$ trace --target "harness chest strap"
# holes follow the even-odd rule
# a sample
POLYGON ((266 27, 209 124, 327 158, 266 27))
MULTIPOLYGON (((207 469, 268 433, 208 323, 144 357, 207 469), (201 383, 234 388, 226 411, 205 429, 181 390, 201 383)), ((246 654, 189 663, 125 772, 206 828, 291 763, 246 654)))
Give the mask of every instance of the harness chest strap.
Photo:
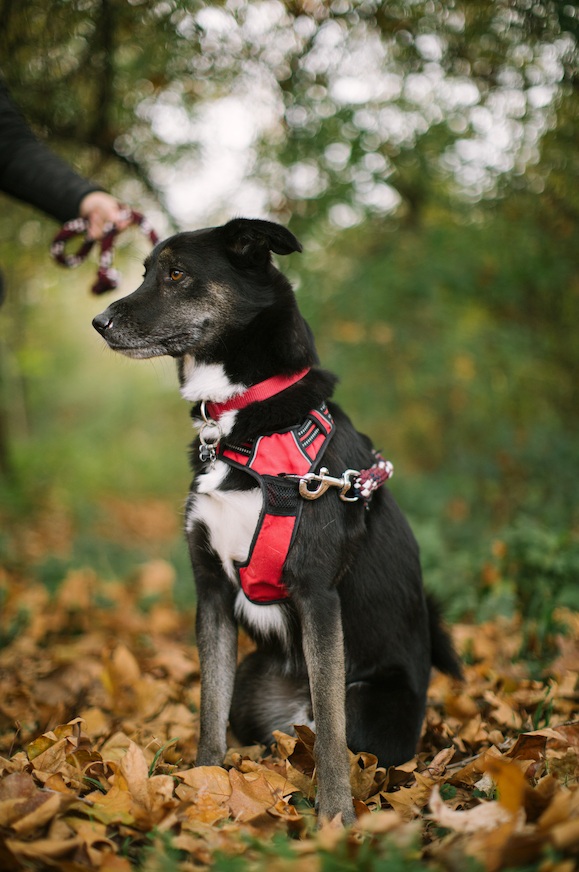
POLYGON ((281 580, 284 563, 298 528, 303 502, 294 481, 280 476, 280 470, 292 476, 301 477, 311 472, 318 464, 335 430, 334 420, 324 403, 317 409, 312 410, 302 424, 285 431, 259 437, 253 444, 234 446, 221 442, 218 449, 218 457, 229 465, 246 471, 253 476, 260 486, 263 494, 263 506, 246 562, 236 564, 244 594, 254 603, 267 604, 285 599, 290 595, 281 580))

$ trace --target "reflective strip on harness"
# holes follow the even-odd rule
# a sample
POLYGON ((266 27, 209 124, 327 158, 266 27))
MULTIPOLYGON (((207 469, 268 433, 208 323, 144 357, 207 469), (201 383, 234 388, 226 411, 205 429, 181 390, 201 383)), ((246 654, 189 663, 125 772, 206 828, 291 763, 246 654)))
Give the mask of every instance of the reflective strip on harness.
POLYGON ((280 474, 305 475, 317 466, 335 429, 334 421, 325 404, 311 411, 303 423, 285 431, 259 437, 254 443, 238 446, 220 443, 217 456, 231 466, 244 469, 259 482, 263 496, 263 506, 246 563, 236 563, 242 588, 248 599, 257 604, 269 604, 288 598, 289 594, 281 579, 284 563, 298 528, 303 502, 299 496, 297 482, 285 480, 280 474))

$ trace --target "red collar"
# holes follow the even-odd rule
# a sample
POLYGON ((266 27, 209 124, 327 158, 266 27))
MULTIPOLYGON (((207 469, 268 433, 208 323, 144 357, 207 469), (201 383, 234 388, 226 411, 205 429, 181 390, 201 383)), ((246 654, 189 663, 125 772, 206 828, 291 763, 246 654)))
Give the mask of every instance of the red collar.
POLYGON ((254 385, 249 388, 243 393, 235 396, 223 403, 206 402, 205 407, 208 416, 214 421, 218 421, 224 413, 231 410, 244 408, 250 404, 268 399, 283 391, 299 381, 310 371, 310 366, 302 371, 291 376, 275 376, 254 385))

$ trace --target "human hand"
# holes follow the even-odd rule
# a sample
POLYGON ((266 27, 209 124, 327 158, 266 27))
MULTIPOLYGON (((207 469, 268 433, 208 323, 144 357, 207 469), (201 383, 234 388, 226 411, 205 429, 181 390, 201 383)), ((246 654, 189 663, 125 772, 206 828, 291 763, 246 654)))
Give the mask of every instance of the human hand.
POLYGON ((93 191, 84 197, 80 204, 79 215, 89 221, 88 234, 89 238, 99 241, 104 235, 104 228, 106 224, 111 223, 121 230, 128 226, 130 222, 127 207, 105 191, 93 191))

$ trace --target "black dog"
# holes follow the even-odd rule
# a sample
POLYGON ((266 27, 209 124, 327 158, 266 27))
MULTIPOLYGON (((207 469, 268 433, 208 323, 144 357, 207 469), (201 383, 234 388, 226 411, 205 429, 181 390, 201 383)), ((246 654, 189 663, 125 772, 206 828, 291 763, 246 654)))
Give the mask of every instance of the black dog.
POLYGON ((198 765, 220 765, 225 755, 227 719, 243 744, 271 743, 273 729, 291 732, 293 724, 315 724, 319 814, 329 818, 341 812, 344 823, 353 821, 347 750, 374 752, 384 767, 411 759, 421 730, 431 665, 457 677, 461 671, 452 645, 422 587, 418 547, 406 521, 386 486, 376 490, 366 511, 363 499, 349 502, 347 470, 369 469, 376 462, 369 439, 356 431, 343 411, 330 401, 336 378, 320 368, 311 332, 299 311, 290 284, 271 262, 270 251, 283 255, 302 250, 299 242, 286 228, 262 220, 234 219, 224 226, 179 234, 158 245, 146 260, 144 282, 133 294, 114 303, 92 322, 111 348, 135 359, 169 355, 178 360, 182 397, 197 404, 192 414, 203 439, 193 445, 192 461, 195 477, 187 503, 186 527, 198 596, 196 629, 201 667, 201 705, 198 765), (314 500, 298 495, 303 468, 289 478, 279 476, 290 469, 247 469, 252 454, 271 443, 262 440, 273 432, 272 445, 286 433, 298 449, 296 459, 318 472, 320 457, 338 485, 314 500), (237 622, 244 626, 259 647, 236 668, 237 622), (264 551, 278 551, 279 585, 268 588, 268 563, 260 563, 264 551), (243 572, 252 577, 257 586, 239 585, 243 572), (285 541, 276 549, 277 535, 285 541))

